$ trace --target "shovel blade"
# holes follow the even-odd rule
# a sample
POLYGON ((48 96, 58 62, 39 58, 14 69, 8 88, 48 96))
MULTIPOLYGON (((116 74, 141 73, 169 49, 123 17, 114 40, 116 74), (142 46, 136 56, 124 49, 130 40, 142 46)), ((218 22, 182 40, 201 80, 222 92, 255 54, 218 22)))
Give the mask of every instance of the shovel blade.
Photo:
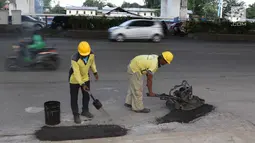
POLYGON ((94 99, 96 100, 93 102, 94 107, 98 110, 101 108, 102 108, 102 104, 98 99, 94 99))

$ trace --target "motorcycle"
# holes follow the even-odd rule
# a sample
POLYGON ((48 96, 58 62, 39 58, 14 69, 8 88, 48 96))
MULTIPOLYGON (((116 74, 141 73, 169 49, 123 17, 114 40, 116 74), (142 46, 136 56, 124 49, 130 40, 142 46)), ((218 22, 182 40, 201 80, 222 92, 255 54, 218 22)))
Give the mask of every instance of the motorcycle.
POLYGON ((49 48, 47 47, 41 50, 34 53, 33 61, 28 63, 28 62, 24 60, 24 49, 22 49, 27 47, 21 45, 26 45, 32 42, 29 40, 22 40, 24 41, 20 41, 18 44, 14 44, 12 47, 14 52, 15 53, 9 56, 8 56, 5 62, 5 69, 9 71, 18 71, 22 69, 27 69, 27 68, 31 69, 42 66, 43 69, 50 70, 57 70, 60 64, 60 60, 59 55, 55 47, 55 45, 51 48, 49 48))
POLYGON ((187 33, 185 29, 185 26, 183 22, 176 22, 178 23, 174 23, 172 24, 170 29, 172 30, 173 34, 173 36, 177 36, 178 35, 182 37, 186 35, 187 35, 187 33))

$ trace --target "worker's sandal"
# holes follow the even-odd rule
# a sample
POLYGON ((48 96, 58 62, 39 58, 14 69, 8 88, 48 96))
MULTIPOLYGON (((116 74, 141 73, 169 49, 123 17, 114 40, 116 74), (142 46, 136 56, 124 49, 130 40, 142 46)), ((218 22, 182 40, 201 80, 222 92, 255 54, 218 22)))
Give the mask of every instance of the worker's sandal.
POLYGON ((124 106, 130 108, 132 108, 132 105, 125 103, 124 106))
POLYGON ((77 124, 81 124, 81 120, 79 115, 74 115, 74 122, 77 124))
POLYGON ((144 110, 138 110, 134 112, 141 113, 149 113, 150 111, 150 109, 146 108, 142 109, 144 110))
POLYGON ((95 116, 88 111, 83 111, 81 114, 81 115, 86 117, 89 118, 93 118, 95 116))

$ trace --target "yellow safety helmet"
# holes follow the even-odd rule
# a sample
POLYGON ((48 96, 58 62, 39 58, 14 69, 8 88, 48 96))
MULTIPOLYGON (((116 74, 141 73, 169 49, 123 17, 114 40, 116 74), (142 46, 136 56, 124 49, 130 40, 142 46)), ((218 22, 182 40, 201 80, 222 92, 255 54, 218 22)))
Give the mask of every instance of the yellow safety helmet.
POLYGON ((81 56, 86 56, 90 54, 91 50, 89 43, 85 41, 83 41, 79 43, 78 47, 78 51, 81 56))
POLYGON ((174 55, 169 51, 164 51, 166 52, 162 52, 162 55, 165 60, 169 65, 173 59, 174 55))

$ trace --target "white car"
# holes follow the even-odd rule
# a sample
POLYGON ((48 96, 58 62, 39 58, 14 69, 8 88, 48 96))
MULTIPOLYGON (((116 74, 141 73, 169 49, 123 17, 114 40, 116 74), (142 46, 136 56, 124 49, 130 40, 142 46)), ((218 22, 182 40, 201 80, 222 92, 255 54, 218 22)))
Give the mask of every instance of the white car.
POLYGON ((151 40, 154 42, 160 42, 163 36, 164 36, 163 32, 163 28, 160 22, 158 21, 149 20, 143 19, 132 19, 134 20, 129 20, 123 23, 118 26, 109 28, 108 30, 109 36, 109 40, 115 40, 119 42, 122 42, 129 39, 134 39, 132 40, 139 39, 146 39, 151 40))

